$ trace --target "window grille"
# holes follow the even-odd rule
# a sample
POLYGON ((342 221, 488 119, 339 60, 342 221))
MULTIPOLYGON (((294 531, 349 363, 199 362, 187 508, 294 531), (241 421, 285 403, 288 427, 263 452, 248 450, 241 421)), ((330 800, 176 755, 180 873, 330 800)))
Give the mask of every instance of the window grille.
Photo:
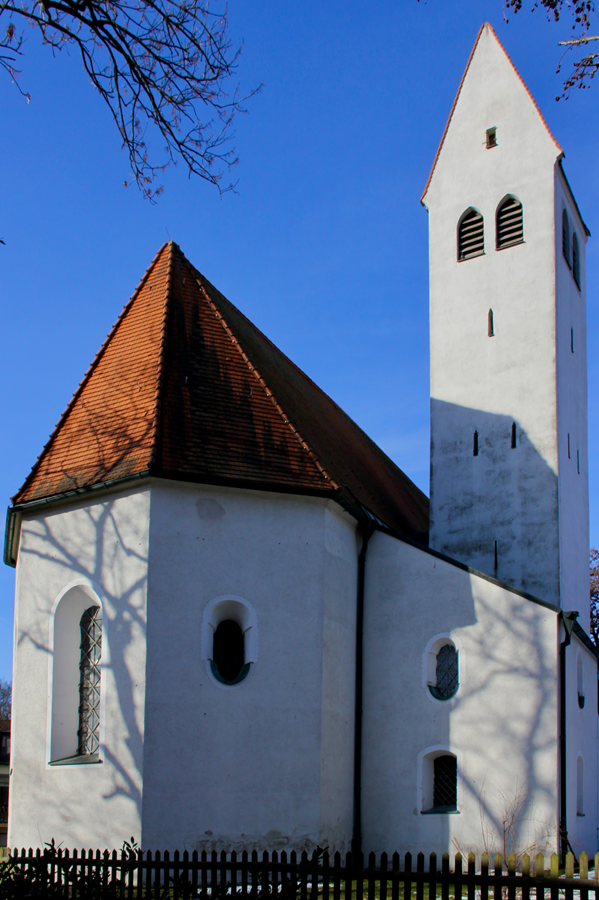
POLYGON ((429 685, 430 692, 436 699, 443 700, 450 699, 457 691, 459 685, 458 674, 459 676, 458 656, 458 652, 452 644, 445 644, 439 650, 436 657, 436 680, 435 685, 429 685))
POLYGON ((513 197, 508 197, 500 206, 497 212, 497 249, 502 249, 523 242, 523 211, 522 204, 513 197))
POLYGON ((577 286, 580 290, 580 259, 578 239, 576 233, 573 233, 572 242, 572 272, 577 286))
POLYGON ((489 149, 497 146, 497 131, 496 127, 486 129, 486 147, 489 149))
POLYGON ((434 808, 457 809, 457 760, 455 756, 451 755, 443 755, 434 759, 433 807, 434 808))
POLYGON ((79 694, 80 698, 78 740, 78 755, 90 755, 99 753, 100 695, 100 676, 102 625, 101 609, 93 605, 83 613, 80 622, 81 635, 80 678, 79 694))
POLYGON ((484 224, 482 215, 473 209, 466 213, 459 224, 458 233, 458 260, 464 260, 469 259, 484 254, 484 224))
POLYGON ((570 247, 569 224, 568 216, 566 211, 564 208, 562 216, 562 247, 564 259, 566 260, 568 266, 571 267, 570 247))
POLYGON ((245 664, 245 656, 244 635, 238 623, 230 619, 220 622, 214 633, 212 666, 213 674, 222 682, 228 684, 235 684, 242 680, 249 670, 249 664, 245 664))

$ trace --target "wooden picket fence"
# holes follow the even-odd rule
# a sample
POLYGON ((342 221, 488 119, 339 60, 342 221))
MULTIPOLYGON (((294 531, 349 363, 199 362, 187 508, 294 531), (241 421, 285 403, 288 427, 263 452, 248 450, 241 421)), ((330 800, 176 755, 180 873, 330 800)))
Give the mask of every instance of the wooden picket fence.
POLYGON ((473 852, 464 860, 460 853, 456 854, 452 869, 449 854, 445 852, 439 860, 433 852, 427 861, 421 852, 414 861, 410 852, 401 860, 399 854, 375 856, 329 854, 318 849, 312 855, 291 853, 198 853, 122 851, 71 851, 51 848, 45 851, 12 851, 5 862, 18 877, 29 877, 47 889, 51 897, 77 898, 106 896, 139 900, 224 900, 228 898, 242 900, 398 900, 599 900, 599 852, 594 859, 593 877, 589 879, 589 858, 583 852, 577 861, 571 852, 566 858, 565 870, 560 870, 558 856, 553 854, 547 864, 542 853, 533 858, 524 855, 519 864, 511 853, 506 864, 499 853, 490 861, 488 854, 483 854, 478 864, 473 852))

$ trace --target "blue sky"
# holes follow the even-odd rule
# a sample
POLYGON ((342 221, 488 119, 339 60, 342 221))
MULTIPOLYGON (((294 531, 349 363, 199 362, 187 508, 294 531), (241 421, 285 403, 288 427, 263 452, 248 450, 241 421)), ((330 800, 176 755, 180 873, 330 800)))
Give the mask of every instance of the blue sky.
MULTIPOLYGON (((214 188, 174 167, 163 175, 164 194, 154 207, 134 188, 121 186, 128 175, 127 159, 106 108, 88 83, 77 56, 53 53, 28 32, 21 83, 32 96, 27 104, 6 76, 1 82, 0 169, 3 173, 0 211, 0 302, 2 307, 0 420, 4 423, 0 452, 0 493, 5 503, 20 486, 105 336, 161 244, 170 237, 178 242, 191 261, 325 390, 380 444, 421 489, 428 491, 429 428, 427 214, 418 202, 463 70, 481 22, 490 20, 566 153, 565 168, 591 233, 599 234, 599 183, 597 175, 599 85, 556 104, 562 79, 555 72, 560 53, 557 41, 569 36, 569 22, 549 23, 541 12, 522 12, 504 23, 502 0, 404 0, 366 5, 350 0, 293 4, 229 0, 229 16, 234 40, 245 40, 238 73, 245 89, 264 85, 236 126, 238 192, 220 197, 214 188)), ((596 465, 599 364, 596 355, 599 249, 592 238, 588 248, 591 542, 599 546, 599 471, 596 465)), ((14 569, 0 567, 0 677, 11 677, 14 569)))

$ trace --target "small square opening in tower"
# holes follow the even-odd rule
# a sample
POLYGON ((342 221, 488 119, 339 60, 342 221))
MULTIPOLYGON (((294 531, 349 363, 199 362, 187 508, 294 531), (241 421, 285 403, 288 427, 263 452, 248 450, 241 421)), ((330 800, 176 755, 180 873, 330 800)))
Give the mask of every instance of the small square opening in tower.
POLYGON ((486 145, 487 149, 497 146, 497 130, 495 126, 486 130, 486 145))

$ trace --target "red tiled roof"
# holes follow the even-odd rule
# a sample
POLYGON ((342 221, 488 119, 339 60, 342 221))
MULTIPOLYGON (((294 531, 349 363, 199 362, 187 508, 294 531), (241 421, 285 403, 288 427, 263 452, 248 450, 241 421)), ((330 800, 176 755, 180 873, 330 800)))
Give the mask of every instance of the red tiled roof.
POLYGON ((327 495, 353 506, 363 505, 390 527, 408 536, 421 537, 428 531, 428 499, 366 435, 362 430, 189 263, 176 244, 172 242, 161 248, 91 366, 21 490, 12 500, 17 505, 141 473, 201 483, 238 485, 263 489, 327 495))
POLYGON ((490 23, 483 23, 478 33, 463 74, 439 145, 423 192, 421 196, 421 203, 422 203, 430 185, 453 115, 475 52, 482 34, 485 28, 492 34, 529 97, 546 130, 556 147, 560 156, 563 156, 563 151, 550 130, 532 95, 523 80, 510 57, 498 37, 490 23))

